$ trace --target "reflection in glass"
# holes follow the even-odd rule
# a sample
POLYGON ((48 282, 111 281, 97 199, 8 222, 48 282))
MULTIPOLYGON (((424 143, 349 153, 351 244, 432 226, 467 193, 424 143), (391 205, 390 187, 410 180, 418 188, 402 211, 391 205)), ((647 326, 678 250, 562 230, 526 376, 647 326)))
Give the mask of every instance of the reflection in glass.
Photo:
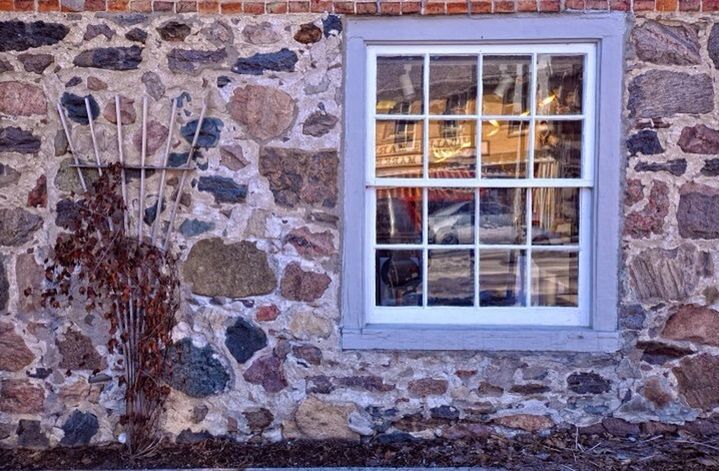
POLYGON ((431 56, 430 61, 429 92, 430 96, 430 114, 461 115, 474 114, 477 91, 477 56, 431 56))
POLYGON ((532 306, 578 306, 578 254, 574 252, 542 251, 534 250, 532 254, 532 306))
POLYGON ((418 250, 376 250, 376 306, 422 306, 422 252, 418 250))
POLYGON ((531 56, 485 56, 483 58, 482 75, 483 93, 482 112, 486 115, 529 115, 529 99, 531 56))
POLYGON ((518 178, 525 177, 528 155, 529 121, 505 121, 489 120, 482 123, 482 153, 481 160, 482 176, 492 178, 518 178))
POLYGON ((580 55, 566 56, 558 55, 538 54, 537 59, 537 91, 536 98, 538 115, 577 114, 582 114, 582 89, 584 56, 580 55))
POLYGON ((428 194, 428 243, 433 244, 472 244, 474 240, 474 226, 475 214, 474 189, 429 189, 428 194))
POLYGON ((467 306, 472 306, 474 302, 474 250, 428 250, 428 271, 427 275, 428 291, 428 305, 467 306))
POLYGON ((480 190, 479 238, 480 244, 519 244, 524 243, 526 231, 526 198, 524 189, 504 188, 484 188, 480 190))
POLYGON ((422 188, 393 188, 391 189, 377 189, 376 212, 376 232, 378 244, 409 243, 422 243, 422 188))
POLYGON ((384 56, 377 57, 376 110, 377 114, 422 114, 423 80, 423 56, 384 56))
POLYGON ((537 245, 579 244, 579 206, 580 190, 576 188, 534 188, 532 192, 532 244, 537 245))
POLYGON ((525 306, 524 293, 525 265, 525 250, 480 250, 479 263, 480 276, 479 280, 480 306, 525 306))
POLYGON ((581 178, 581 159, 582 121, 540 121, 536 123, 535 152, 534 160, 535 178, 581 178))
POLYGON ((411 178, 421 177, 423 169, 422 160, 423 156, 422 147, 423 121, 411 120, 377 120, 376 125, 375 160, 377 177, 411 178))
POLYGON ((474 178, 476 165, 476 147, 475 143, 476 129, 476 122, 465 120, 431 120, 429 124, 429 172, 431 178, 474 178))

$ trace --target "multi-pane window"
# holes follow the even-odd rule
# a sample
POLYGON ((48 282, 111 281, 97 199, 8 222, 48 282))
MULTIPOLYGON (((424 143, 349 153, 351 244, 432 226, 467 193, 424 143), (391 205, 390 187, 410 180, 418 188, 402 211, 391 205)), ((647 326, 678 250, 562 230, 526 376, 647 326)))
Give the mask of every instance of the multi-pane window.
POLYGON ((368 284, 366 319, 368 323, 466 324, 589 325, 592 205, 594 181, 595 43, 564 44, 415 46, 368 46, 367 178, 365 194, 368 220, 365 253, 368 284))

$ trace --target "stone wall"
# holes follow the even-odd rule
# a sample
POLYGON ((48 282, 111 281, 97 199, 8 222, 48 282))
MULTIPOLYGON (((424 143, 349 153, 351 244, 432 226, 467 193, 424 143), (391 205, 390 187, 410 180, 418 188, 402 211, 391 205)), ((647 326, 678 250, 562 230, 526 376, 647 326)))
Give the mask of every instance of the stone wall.
MULTIPOLYGON (((719 429, 711 414, 719 405, 719 293, 715 271, 719 233, 719 130, 715 111, 719 31, 710 16, 690 15, 634 19, 627 51, 626 86, 627 167, 623 251, 621 328, 624 347, 616 354, 437 352, 361 352, 340 350, 339 309, 341 194, 338 183, 342 169, 342 19, 329 13, 258 16, 102 14, 4 15, 0 28, 0 446, 52 446, 114 441, 123 428, 118 425, 122 392, 112 378, 121 371, 117 358, 107 353, 103 320, 77 305, 62 311, 44 310, 38 302, 43 276, 41 265, 57 235, 73 225, 77 210, 71 193, 81 190, 54 106, 60 97, 70 113, 78 154, 92 155, 82 98, 91 94, 101 150, 115 158, 114 94, 121 94, 128 159, 138 160, 142 92, 149 94, 151 162, 159 162, 172 97, 182 96, 178 127, 174 134, 172 163, 183 163, 203 96, 210 105, 191 185, 184 188, 175 243, 182 259, 183 304, 174 334, 172 392, 163 427, 180 442, 224 434, 238 440, 277 440, 297 437, 358 439, 376 435, 387 441, 439 436, 456 438, 489 432, 537 431, 572 425, 619 434, 670 430, 678 425, 706 431, 719 429)), ((154 207, 158 175, 150 176, 145 207, 154 207)), ((177 189, 176 175, 168 184, 177 189)))

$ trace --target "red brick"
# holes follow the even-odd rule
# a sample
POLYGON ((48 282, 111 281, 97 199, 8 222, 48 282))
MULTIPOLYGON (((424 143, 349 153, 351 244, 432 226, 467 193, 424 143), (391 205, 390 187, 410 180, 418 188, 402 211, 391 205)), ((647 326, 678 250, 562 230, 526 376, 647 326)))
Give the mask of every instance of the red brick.
POLYGON ((515 5, 513 1, 509 0, 495 0, 493 9, 494 13, 513 13, 515 10, 515 5))
POLYGON ((536 0, 517 0, 517 12, 537 12, 537 5, 536 0))
POLYGON ((220 3, 220 10, 221 14, 238 14, 242 13, 242 3, 238 1, 233 2, 220 3))
POLYGON ((562 9, 559 0, 539 0, 539 12, 558 12, 562 9))
POLYGON ((289 13, 306 13, 310 12, 310 1, 290 1, 288 5, 288 9, 289 13))
POLYGON ((608 5, 608 1, 606 0, 586 0, 586 9, 591 10, 608 10, 609 6, 608 5))
POLYGON ((407 2, 402 2, 402 14, 416 14, 420 13, 421 9, 421 2, 411 1, 407 2))
POLYGON ((377 12, 377 6, 375 2, 356 2, 355 7, 357 15, 375 15, 377 12))
POLYGON ((615 11, 623 11, 625 12, 630 10, 630 6, 629 1, 631 0, 610 0, 609 3, 610 10, 615 11))
POLYGON ((459 2, 455 1, 453 2, 447 2, 446 7, 446 13, 449 15, 467 14, 469 10, 468 9, 468 5, 466 1, 459 2))
POLYGON ((678 5, 679 3, 679 11, 699 11, 701 7, 701 0, 679 0, 678 5))
POLYGON ((400 2, 394 1, 393 2, 387 1, 382 1, 380 4, 380 10, 382 15, 386 15, 391 16, 400 15, 402 6, 400 2))
POLYGON ((152 10, 152 5, 150 0, 132 0, 129 6, 129 10, 135 12, 141 12, 150 13, 152 10))
POLYGON ((14 7, 13 1, 11 0, 0 0, 0 11, 12 11, 14 7))
POLYGON ((188 13, 197 11, 197 2, 189 0, 187 1, 181 1, 177 3, 176 8, 176 13, 188 13))
POLYGON ((280 14, 287 13, 288 9, 288 6, 286 2, 273 2, 266 4, 265 8, 267 13, 274 14, 280 14))
POLYGON ((335 13, 344 14, 354 14, 354 2, 348 1, 344 2, 334 2, 334 9, 335 13))
POLYGON ((584 10, 585 6, 585 4, 584 0, 566 0, 565 3, 565 8, 568 10, 584 10))
POLYGON ((655 0, 634 0, 633 5, 633 11, 655 11, 655 0))
POLYGON ((154 1, 153 4, 153 11, 156 12, 174 12, 174 2, 164 1, 154 1))
POLYGON ((17 11, 34 11, 35 7, 34 2, 34 0, 14 0, 14 10, 17 11))
POLYGON ((656 11, 662 11, 667 12, 676 11, 678 7, 678 0, 656 0, 656 11))
POLYGON ((55 12, 60 11, 60 7, 59 0, 38 0, 38 12, 55 12))
POLYGON ((108 0, 107 7, 107 11, 118 12, 128 11, 129 0, 108 0))
POLYGON ((219 2, 215 1, 208 0, 198 1, 198 13, 214 14, 219 13, 219 2))
POLYGON ((107 4, 106 0, 85 0, 85 11, 107 11, 107 4))
POLYGON ((242 8, 244 13, 257 15, 265 13, 265 4, 261 2, 244 2, 242 8))
POLYGON ((491 0, 481 0, 477 1, 471 1, 471 10, 472 14, 491 13, 492 9, 492 4, 491 0))
POLYGON ((708 12, 719 11, 719 0, 702 0, 702 11, 708 12))
POLYGON ((333 5, 331 1, 327 0, 311 0, 310 5, 311 12, 321 13, 322 12, 333 12, 333 5))
POLYGON ((429 2, 425 4, 423 12, 424 15, 444 15, 446 11, 446 6, 444 2, 435 2, 429 3, 429 2))

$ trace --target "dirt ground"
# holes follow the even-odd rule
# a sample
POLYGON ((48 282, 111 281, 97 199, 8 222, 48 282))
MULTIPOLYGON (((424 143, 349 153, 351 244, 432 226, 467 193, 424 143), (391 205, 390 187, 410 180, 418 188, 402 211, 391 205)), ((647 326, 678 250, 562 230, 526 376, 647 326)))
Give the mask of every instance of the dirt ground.
POLYGON ((166 444, 151 457, 132 461, 118 445, 99 446, 76 448, 57 448, 46 450, 0 449, 0 469, 110 469, 133 468, 235 468, 258 467, 441 467, 477 466, 529 470, 659 470, 663 471, 719 469, 719 437, 701 438, 686 434, 669 436, 619 437, 604 435, 582 435, 568 431, 545 437, 526 435, 509 438, 492 435, 475 440, 431 441, 416 441, 377 439, 361 443, 334 441, 291 441, 272 444, 254 444, 215 439, 189 444, 166 444))

